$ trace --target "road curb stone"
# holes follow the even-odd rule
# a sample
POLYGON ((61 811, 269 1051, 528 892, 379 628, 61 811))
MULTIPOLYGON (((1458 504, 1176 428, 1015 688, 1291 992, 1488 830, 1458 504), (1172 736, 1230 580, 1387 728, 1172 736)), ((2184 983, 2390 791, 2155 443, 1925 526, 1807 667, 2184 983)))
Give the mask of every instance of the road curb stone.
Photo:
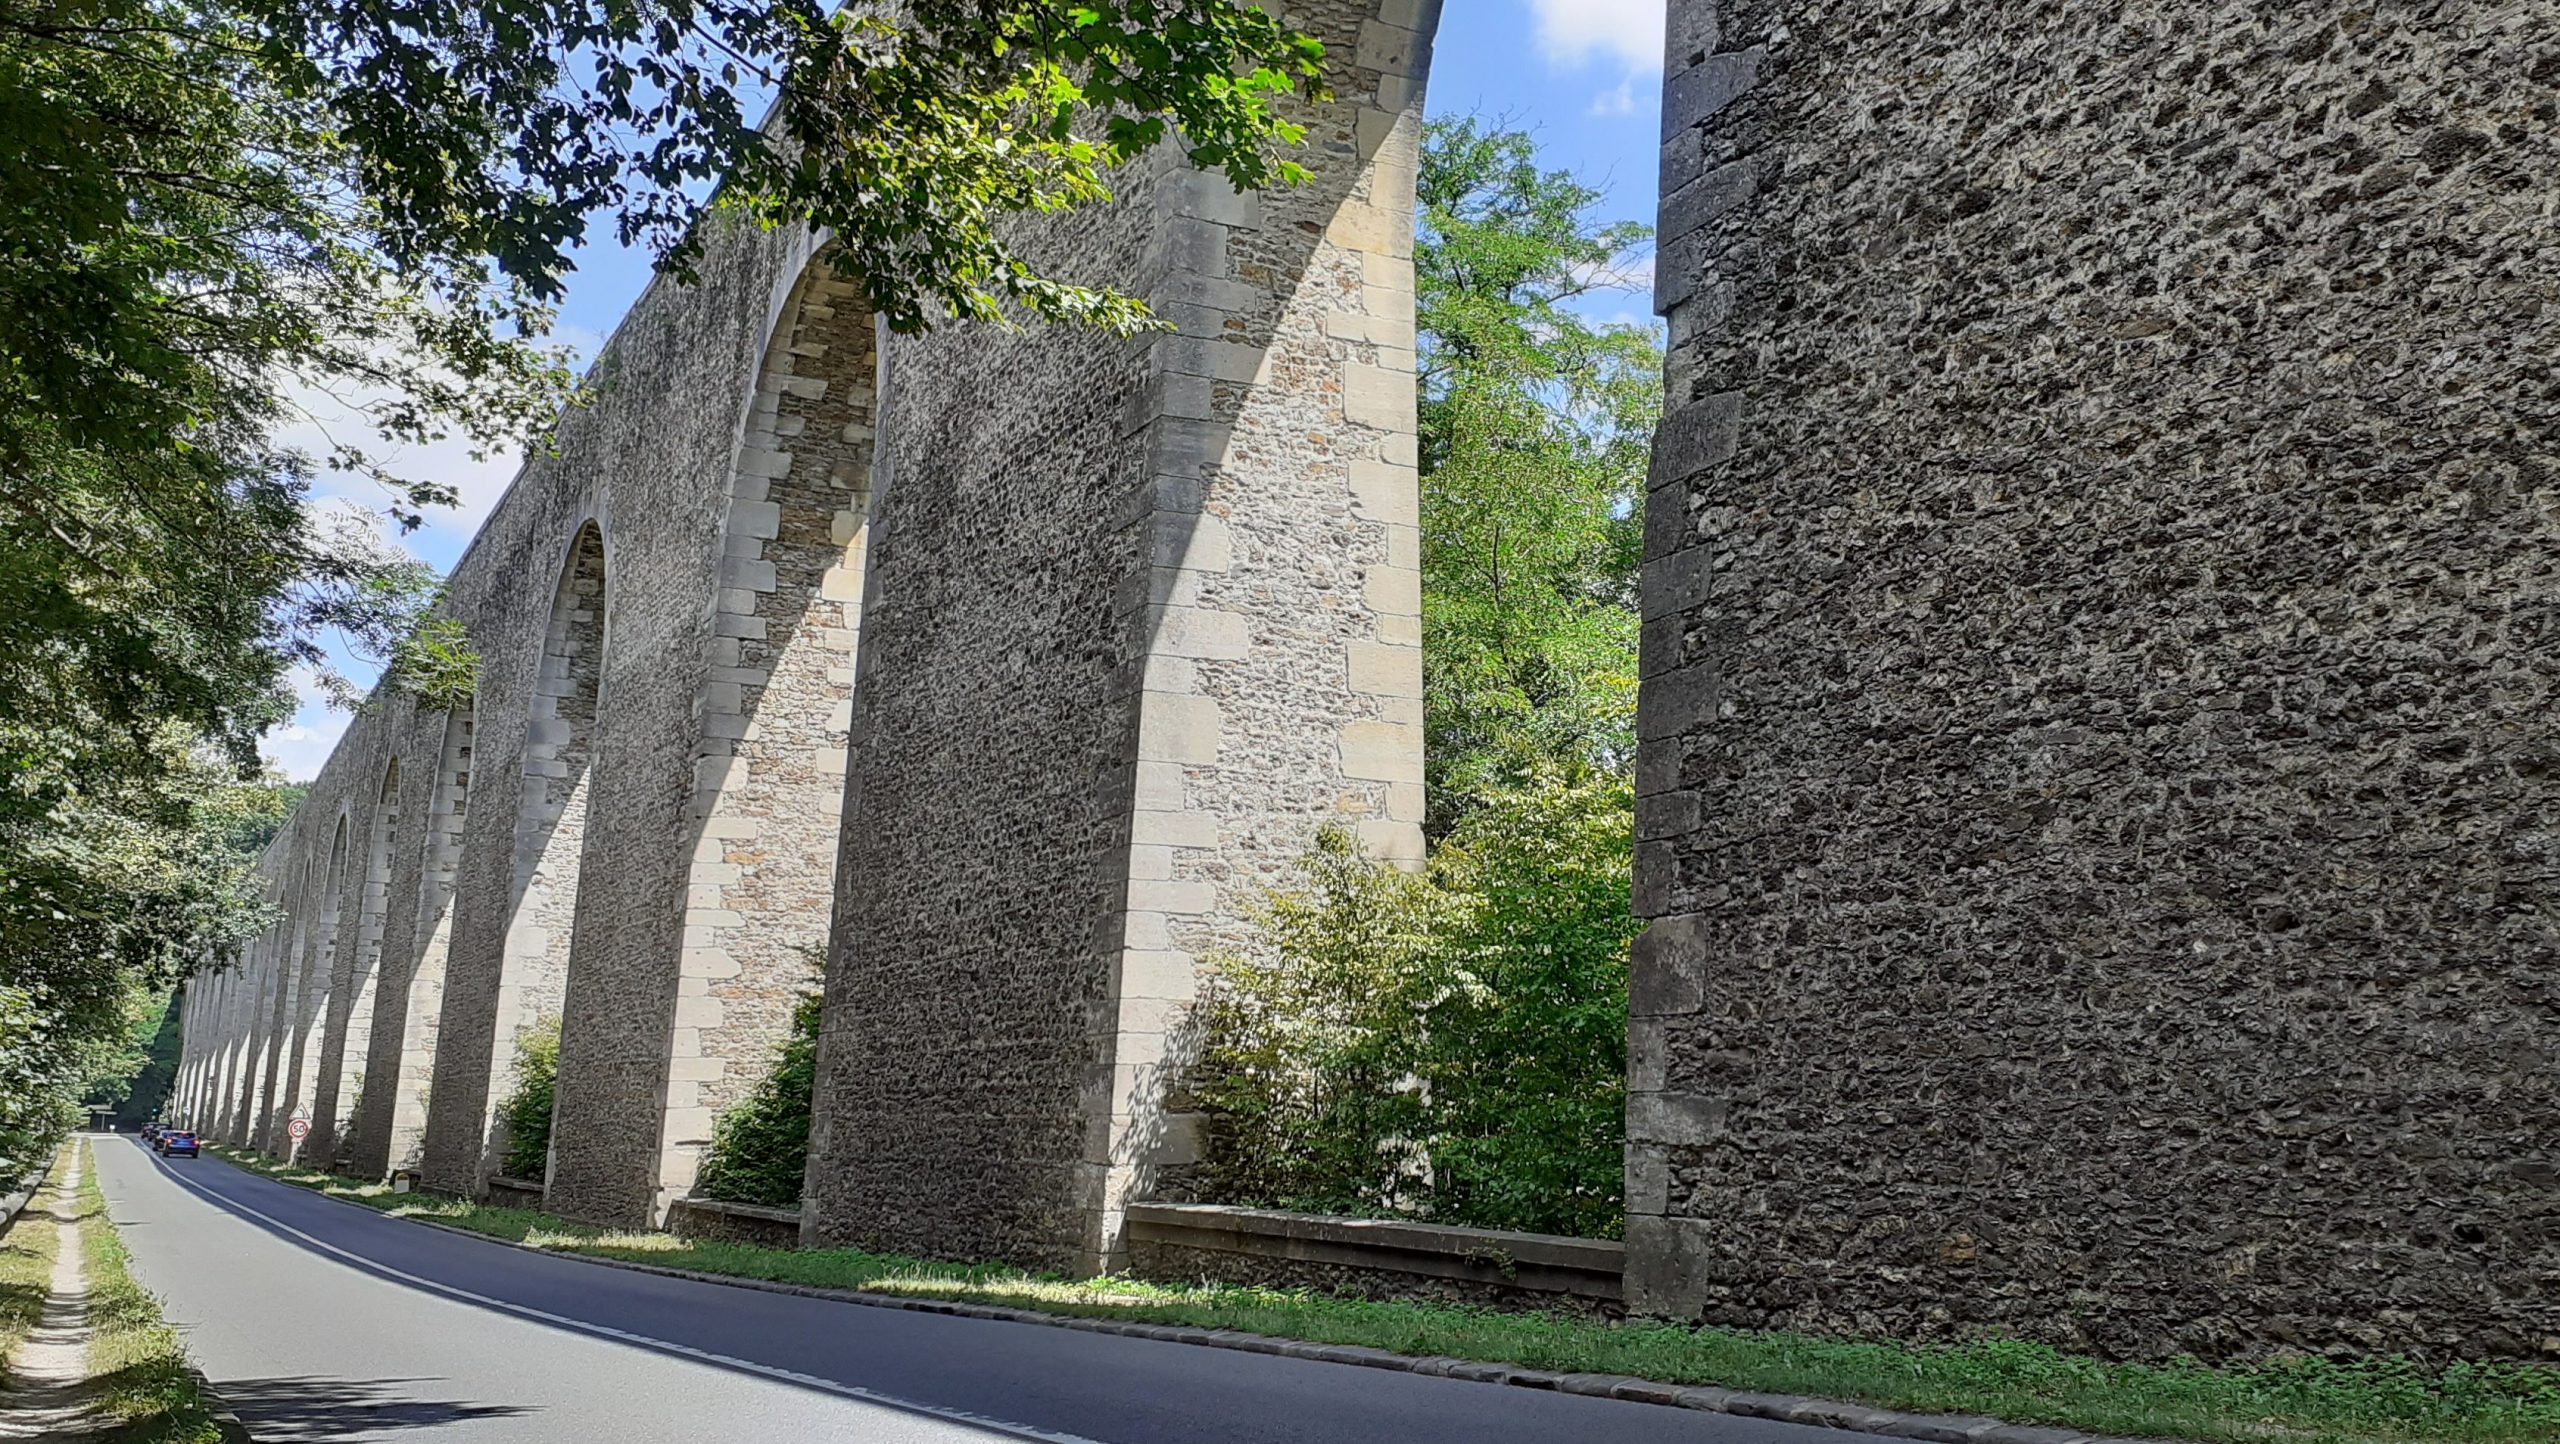
POLYGON ((1164 1341, 1492 1384, 1556 1391, 1701 1412, 1729 1414, 1937 1444, 2179 1444, 2175 1441, 2106 1438, 2068 1429, 2018 1425, 1985 1416, 1957 1416, 1896 1411, 1823 1398, 1675 1384, 1626 1376, 1560 1372, 1439 1356, 1401 1355, 1362 1346, 1314 1343, 1221 1329, 1137 1324, 993 1305, 982 1305, 725 1275, 538 1247, 423 1218, 404 1220, 465 1238, 553 1258, 692 1281, 897 1310, 1137 1336, 1164 1341))
POLYGON ((255 1444, 254 1437, 218 1389, 193 1361, 189 1360, 184 1366, 200 1397, 205 1403, 224 1444, 255 1444))

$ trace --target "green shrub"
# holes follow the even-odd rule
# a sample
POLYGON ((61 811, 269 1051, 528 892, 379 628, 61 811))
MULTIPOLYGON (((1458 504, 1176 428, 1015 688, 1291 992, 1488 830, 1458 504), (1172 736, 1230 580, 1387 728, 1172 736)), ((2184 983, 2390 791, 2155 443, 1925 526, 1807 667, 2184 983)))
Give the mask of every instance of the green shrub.
POLYGON ((1423 1153, 1411 1140, 1426 1127, 1424 1103, 1410 1083, 1421 981, 1431 972, 1430 948, 1448 901, 1426 879, 1376 864, 1341 830, 1327 829, 1302 863, 1304 887, 1272 891, 1254 917, 1269 949, 1259 957, 1215 957, 1200 1000, 1205 1046, 1196 1092, 1207 1113, 1207 1156, 1214 1192, 1222 1202, 1329 1212, 1421 1212, 1423 1153))
POLYGON ((500 1170, 509 1177, 542 1181, 547 1174, 560 1045, 561 1022, 557 1016, 542 1019, 518 1036, 515 1060, 516 1086, 497 1109, 505 1137, 500 1170))
POLYGON ((1344 833, 1327 832, 1304 863, 1305 886, 1273 893, 1257 918, 1268 947, 1257 956, 1216 959, 1203 1005, 1205 1040, 1198 1094, 1207 1111, 1211 1185, 1224 1201, 1327 1212, 1398 1213, 1449 1223, 1603 1237, 1621 1233, 1627 948, 1639 928, 1629 909, 1633 790, 1622 777, 1543 782, 1482 799, 1416 876, 1370 861, 1344 833))
POLYGON ((813 1104, 821 997, 813 993, 801 999, 793 1014, 791 1029, 777 1049, 773 1070, 754 1092, 722 1114, 694 1185, 697 1196, 775 1207, 797 1207, 801 1198, 813 1104))

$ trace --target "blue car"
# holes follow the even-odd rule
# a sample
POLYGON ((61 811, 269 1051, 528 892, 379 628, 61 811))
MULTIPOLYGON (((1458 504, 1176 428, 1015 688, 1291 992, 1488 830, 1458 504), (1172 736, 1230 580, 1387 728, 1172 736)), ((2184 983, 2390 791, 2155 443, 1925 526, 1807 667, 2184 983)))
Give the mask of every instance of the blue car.
POLYGON ((197 1138, 192 1132, 172 1130, 162 1130, 154 1140, 155 1147, 163 1156, 172 1157, 181 1156, 193 1158, 199 1156, 199 1146, 197 1138))

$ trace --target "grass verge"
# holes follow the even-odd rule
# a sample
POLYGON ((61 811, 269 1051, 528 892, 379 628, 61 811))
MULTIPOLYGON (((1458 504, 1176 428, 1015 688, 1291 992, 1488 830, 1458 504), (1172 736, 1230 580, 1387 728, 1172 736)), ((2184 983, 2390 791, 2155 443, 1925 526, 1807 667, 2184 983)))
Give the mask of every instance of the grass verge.
POLYGON ((50 1205, 67 1169, 69 1154, 67 1149, 57 1157, 45 1184, 0 1236, 0 1383, 9 1379, 8 1363, 20 1342, 39 1324, 49 1292, 59 1233, 50 1205))
POLYGON ((754 1279, 1244 1332, 1555 1370, 1629 1375, 1656 1380, 1855 1401, 1883 1408, 1990 1416, 2105 1435, 2192 1439, 2217 1444, 2492 1444, 2560 1440, 2560 1368, 2489 1363, 2429 1369, 2405 1360, 2289 1360, 2248 1368, 2106 1363, 2007 1338, 1936 1347, 1582 1319, 1222 1285, 1171 1286, 1115 1277, 1076 1281, 988 1265, 956 1266, 847 1250, 799 1251, 592 1228, 533 1211, 487 1206, 439 1195, 393 1194, 382 1186, 292 1167, 227 1148, 211 1149, 237 1166, 397 1216, 425 1219, 546 1250, 754 1279))
POLYGON ((96 1409, 111 1423, 113 1444, 219 1444, 223 1434, 189 1367, 181 1340, 162 1318, 159 1301, 131 1279, 128 1255, 109 1218, 92 1159, 80 1189, 77 1208, 86 1285, 89 1329, 88 1362, 96 1409))

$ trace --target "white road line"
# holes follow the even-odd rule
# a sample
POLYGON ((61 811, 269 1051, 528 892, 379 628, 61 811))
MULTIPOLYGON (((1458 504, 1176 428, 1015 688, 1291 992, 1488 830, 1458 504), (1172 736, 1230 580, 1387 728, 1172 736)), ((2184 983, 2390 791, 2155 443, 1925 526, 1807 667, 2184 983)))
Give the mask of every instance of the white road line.
POLYGON ((339 1257, 369 1273, 390 1277, 427 1291, 576 1332, 752 1374, 862 1402, 1044 1444, 1103 1444, 1084 1436, 1046 1430, 960 1410, 909 1400, 813 1375, 783 1369, 497 1299, 401 1271, 325 1241, 232 1197, 224 1196, 180 1175, 164 1161, 155 1157, 150 1160, 163 1176, 212 1202, 217 1207, 249 1215, 324 1252, 339 1257))

